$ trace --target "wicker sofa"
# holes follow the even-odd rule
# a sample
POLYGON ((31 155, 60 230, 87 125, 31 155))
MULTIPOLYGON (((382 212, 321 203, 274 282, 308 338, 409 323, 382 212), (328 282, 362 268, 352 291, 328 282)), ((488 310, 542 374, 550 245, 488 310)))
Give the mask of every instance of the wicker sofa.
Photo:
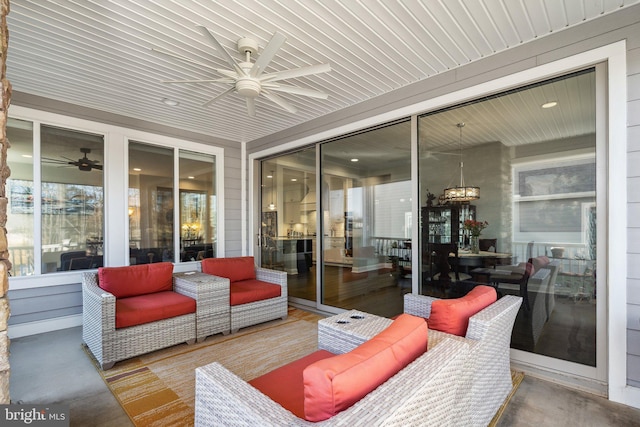
MULTIPOLYGON (((195 426, 311 426, 363 426, 368 425, 391 426, 422 425, 486 426, 503 402, 512 387, 509 356, 509 341, 514 320, 522 301, 520 297, 506 296, 470 317, 466 337, 461 337, 429 329, 429 350, 349 408, 324 421, 313 423, 297 417, 218 363, 214 363, 196 369, 196 397, 195 426)), ((428 318, 431 310, 431 303, 436 299, 408 294, 405 297, 405 312, 428 318)), ((392 322, 377 323, 382 330, 392 322)), ((346 345, 344 351, 351 351, 352 345, 346 345)))
MULTIPOLYGON (((522 297, 509 295, 503 297, 470 318, 465 338, 430 329, 430 348, 433 341, 448 338, 469 344, 470 352, 464 369, 459 378, 463 382, 458 399, 457 413, 455 425, 466 426, 487 426, 513 387, 510 369, 510 344, 512 329, 522 302, 522 297)), ((412 294, 404 294, 404 312, 410 314, 426 318, 430 317, 432 304, 438 298, 412 294)))
POLYGON ((208 274, 229 282, 230 294, 230 320, 231 332, 235 333, 241 328, 280 318, 286 319, 288 311, 287 272, 256 267, 253 255, 242 257, 216 258, 202 259, 202 273, 208 274))
MULTIPOLYGON (((104 371, 110 369, 116 362, 184 342, 191 344, 197 339, 197 318, 207 318, 206 313, 209 309, 213 288, 222 284, 212 281, 202 286, 185 280, 175 284, 172 273, 173 267, 172 263, 155 263, 155 264, 102 268, 95 272, 87 272, 83 274, 82 290, 83 298, 83 340, 104 371), (126 307, 129 317, 137 317, 130 326, 117 326, 123 320, 116 312, 117 301, 133 296, 136 292, 131 290, 139 286, 143 289, 137 295, 147 295, 155 293, 176 293, 180 302, 193 305, 186 314, 166 314, 167 299, 160 301, 161 308, 157 308, 156 312, 163 312, 160 319, 152 321, 133 306, 126 307), (101 282, 98 275, 115 270, 115 285, 120 288, 121 293, 101 282), (158 285, 156 281, 160 274, 163 285, 158 285)), ((211 332, 202 331, 202 335, 211 332)))
POLYGON ((255 426, 270 427, 293 426, 390 426, 425 425, 455 425, 457 398, 462 382, 458 379, 463 371, 469 350, 469 344, 444 337, 439 344, 425 353, 349 408, 324 421, 310 422, 297 417, 218 363, 213 363, 196 369, 196 393, 195 426, 255 426))

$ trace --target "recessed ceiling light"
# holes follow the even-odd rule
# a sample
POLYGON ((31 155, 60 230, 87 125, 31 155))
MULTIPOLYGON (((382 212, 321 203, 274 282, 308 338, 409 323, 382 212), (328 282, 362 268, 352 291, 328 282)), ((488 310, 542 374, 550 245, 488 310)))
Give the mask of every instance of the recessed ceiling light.
POLYGON ((357 158, 353 158, 349 161, 353 162, 357 162, 360 160, 357 158))
POLYGON ((171 99, 165 98, 163 98, 162 101, 165 104, 169 106, 176 106, 180 105, 180 102, 171 99))
POLYGON ((32 158, 33 156, 29 154, 22 154, 21 156, 25 158, 32 158))
POLYGON ((542 105, 541 107, 545 109, 549 108, 553 108, 553 107, 557 106, 558 102, 554 101, 550 101, 552 102, 548 102, 542 105))
POLYGON ((271 175, 267 175, 266 178, 273 178, 273 176, 271 175))
POLYGON ((141 168, 133 168, 134 171, 138 172, 142 170, 141 168))
POLYGON ((292 182, 296 182, 298 180, 296 178, 292 178, 291 180, 292 182))
POLYGON ((195 177, 193 176, 188 176, 188 179, 195 179, 195 177))

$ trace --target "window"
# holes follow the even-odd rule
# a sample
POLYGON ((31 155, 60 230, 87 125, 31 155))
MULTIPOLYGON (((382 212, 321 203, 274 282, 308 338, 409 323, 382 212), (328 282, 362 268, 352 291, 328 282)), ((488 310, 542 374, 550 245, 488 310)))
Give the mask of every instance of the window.
POLYGON ((129 145, 129 208, 128 206, 130 229, 129 237, 130 257, 130 264, 145 264, 163 261, 173 261, 174 211, 173 188, 174 184, 173 171, 173 149, 146 144, 131 141, 129 145))
POLYGON ((6 191, 8 198, 7 237, 12 268, 11 272, 12 276, 27 276, 35 274, 34 261, 34 205, 33 182, 33 123, 9 118, 7 124, 7 136, 11 143, 11 148, 8 152, 8 162, 11 168, 11 176, 7 180, 6 191))
POLYGON ((13 172, 8 182, 9 204, 8 243, 11 250, 12 276, 26 276, 37 274, 35 263, 35 216, 40 215, 40 254, 41 262, 39 272, 43 274, 64 271, 87 269, 102 265, 103 244, 103 136, 40 124, 40 182, 34 185, 33 161, 35 142, 32 122, 10 119, 8 129, 12 144, 9 160, 13 172), (35 191, 35 185, 39 186, 39 191, 35 191), (40 199, 36 200, 36 194, 40 194, 40 199))
POLYGON ((215 188, 215 156, 132 141, 129 144, 129 188, 128 193, 129 237, 129 264, 145 264, 163 261, 178 262, 195 261, 216 256, 217 198, 215 188), (178 177, 178 199, 174 200, 175 177, 178 177), (174 168, 174 156, 178 154, 178 169, 174 168), (178 205, 178 213, 173 207, 178 205), (174 222, 174 217, 178 217, 178 222, 174 222))

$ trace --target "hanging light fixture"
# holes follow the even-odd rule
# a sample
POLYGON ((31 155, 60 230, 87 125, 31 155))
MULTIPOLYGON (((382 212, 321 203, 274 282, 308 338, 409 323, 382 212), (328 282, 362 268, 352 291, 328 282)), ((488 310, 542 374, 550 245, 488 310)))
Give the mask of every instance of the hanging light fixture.
POLYGON ((466 202, 479 199, 480 197, 480 187, 466 186, 464 180, 462 154, 462 129, 466 124, 462 122, 456 125, 459 129, 460 168, 460 185, 455 187, 449 187, 444 190, 444 200, 447 202, 466 202))
POLYGON ((276 209, 276 205, 273 202, 273 171, 271 171, 271 175, 270 175, 267 177, 272 179, 270 189, 270 196, 272 201, 269 203, 268 208, 268 209, 272 211, 276 209))

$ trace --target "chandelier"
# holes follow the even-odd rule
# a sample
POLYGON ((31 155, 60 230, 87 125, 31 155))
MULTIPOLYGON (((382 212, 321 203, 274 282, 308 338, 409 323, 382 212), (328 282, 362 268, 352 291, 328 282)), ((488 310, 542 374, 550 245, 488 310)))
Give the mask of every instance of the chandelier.
POLYGON ((473 186, 466 186, 464 180, 462 154, 462 129, 466 124, 462 122, 456 125, 459 129, 459 138, 460 160, 460 185, 458 186, 446 188, 443 195, 445 202, 466 202, 479 199, 480 197, 480 188, 473 186))

